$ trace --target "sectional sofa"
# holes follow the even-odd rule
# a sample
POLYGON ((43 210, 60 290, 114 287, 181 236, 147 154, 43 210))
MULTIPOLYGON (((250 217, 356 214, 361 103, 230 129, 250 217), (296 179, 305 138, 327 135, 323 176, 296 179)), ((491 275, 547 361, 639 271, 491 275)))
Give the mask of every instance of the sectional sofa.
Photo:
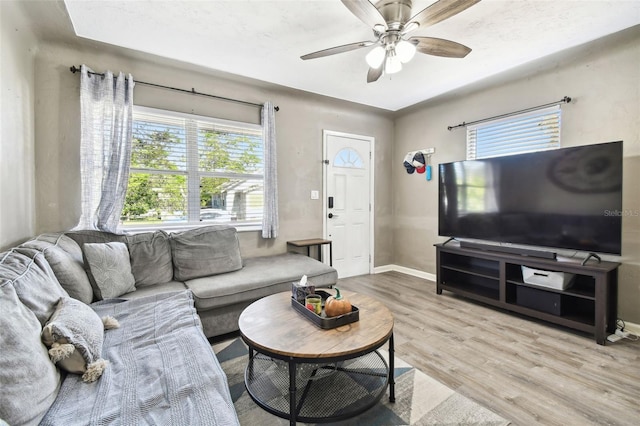
POLYGON ((237 330, 237 318, 245 306, 266 295, 290 289, 292 283, 305 274, 318 287, 334 285, 338 276, 334 269, 305 255, 288 253, 254 258, 242 258, 235 229, 223 226, 209 226, 171 234, 160 231, 126 235, 92 231, 78 231, 40 235, 0 255, 0 397, 0 419, 12 425, 23 424, 63 425, 82 424, 195 424, 238 425, 225 376, 206 338, 237 330))

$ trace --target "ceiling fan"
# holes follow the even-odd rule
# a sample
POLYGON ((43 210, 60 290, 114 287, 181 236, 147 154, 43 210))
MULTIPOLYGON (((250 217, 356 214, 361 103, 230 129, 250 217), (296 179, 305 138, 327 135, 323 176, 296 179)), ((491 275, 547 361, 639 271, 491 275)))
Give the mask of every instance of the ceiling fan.
POLYGON ((381 0, 375 5, 367 0, 341 0, 344 5, 357 17, 372 28, 376 40, 370 41, 364 41, 333 47, 304 55, 300 58, 305 60, 323 57, 376 45, 366 56, 366 60, 370 68, 367 75, 367 83, 377 81, 383 73, 390 74, 398 72, 402 69, 402 64, 411 60, 416 52, 432 55, 455 58, 463 58, 472 50, 468 47, 453 41, 429 37, 407 37, 415 29, 428 27, 451 17, 465 10, 481 0, 439 0, 414 15, 411 14, 412 0, 381 0))

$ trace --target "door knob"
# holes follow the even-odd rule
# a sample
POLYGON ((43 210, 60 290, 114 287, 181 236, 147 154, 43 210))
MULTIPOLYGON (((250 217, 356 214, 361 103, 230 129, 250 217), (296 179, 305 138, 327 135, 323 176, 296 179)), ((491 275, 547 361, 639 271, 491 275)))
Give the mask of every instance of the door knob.
POLYGON ((338 217, 338 215, 334 215, 333 213, 329 213, 328 216, 328 218, 331 218, 338 217))

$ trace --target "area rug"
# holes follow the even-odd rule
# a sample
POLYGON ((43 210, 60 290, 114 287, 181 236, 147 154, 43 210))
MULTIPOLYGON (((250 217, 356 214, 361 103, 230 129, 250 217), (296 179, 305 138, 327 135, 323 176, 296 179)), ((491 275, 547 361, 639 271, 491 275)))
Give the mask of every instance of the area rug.
MULTIPOLYGON (((395 403, 388 402, 388 391, 378 404, 362 414, 351 419, 332 424, 341 426, 370 425, 390 426, 409 425, 476 425, 481 426, 508 425, 509 422, 473 401, 463 396, 395 356, 395 403)), ((214 350, 227 376, 234 405, 242 426, 282 425, 287 426, 289 422, 273 415, 256 405, 247 392, 244 383, 244 373, 248 359, 248 349, 240 337, 212 345, 214 350)), ((385 350, 380 350, 381 355, 387 360, 388 355, 385 350)))

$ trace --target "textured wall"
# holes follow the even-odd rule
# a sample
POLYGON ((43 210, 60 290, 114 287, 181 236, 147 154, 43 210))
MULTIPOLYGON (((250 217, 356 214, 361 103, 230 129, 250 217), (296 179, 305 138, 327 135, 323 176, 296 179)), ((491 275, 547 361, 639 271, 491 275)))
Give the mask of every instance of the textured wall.
MULTIPOLYGON (((69 46, 59 43, 44 43, 37 58, 36 93, 38 100, 36 107, 36 179, 38 210, 37 232, 67 229, 76 225, 80 212, 79 130, 79 75, 70 73, 69 66, 84 63, 96 71, 106 70, 130 72, 138 80, 199 91, 259 103, 270 100, 281 109, 276 115, 278 154, 280 233, 276 241, 263 240, 257 232, 243 232, 240 236, 242 253, 249 256, 285 251, 286 240, 322 236, 322 200, 310 200, 310 190, 322 190, 322 130, 326 129, 375 137, 376 174, 375 179, 375 265, 383 265, 391 262, 391 184, 390 180, 393 122, 389 112, 233 76, 208 73, 198 68, 124 50, 91 43, 69 46)), ((139 105, 229 119, 259 123, 259 108, 139 85, 135 87, 134 102, 139 105)))
POLYGON ((421 175, 408 175, 400 164, 405 151, 425 147, 436 147, 436 154, 433 158, 435 164, 465 159, 466 134, 464 128, 448 131, 446 126, 467 122, 555 101, 568 94, 575 100, 562 106, 562 145, 566 147, 620 140, 624 140, 623 181, 623 207, 627 214, 623 219, 623 240, 622 257, 609 258, 622 262, 619 280, 619 317, 640 324, 640 191, 637 186, 640 181, 640 26, 555 56, 555 62, 545 62, 545 66, 533 64, 492 79, 481 89, 461 91, 436 101, 413 107, 399 113, 396 123, 393 169, 394 190, 394 263, 435 274, 435 251, 432 245, 445 239, 437 236, 438 206, 437 173, 432 182, 425 182, 421 175))
POLYGON ((34 147, 33 125, 34 121, 34 96, 33 89, 36 40, 17 3, 2 1, 0 5, 0 56, 0 94, 1 100, 0 117, 1 122, 0 151, 0 251, 31 236, 35 230, 34 147))

